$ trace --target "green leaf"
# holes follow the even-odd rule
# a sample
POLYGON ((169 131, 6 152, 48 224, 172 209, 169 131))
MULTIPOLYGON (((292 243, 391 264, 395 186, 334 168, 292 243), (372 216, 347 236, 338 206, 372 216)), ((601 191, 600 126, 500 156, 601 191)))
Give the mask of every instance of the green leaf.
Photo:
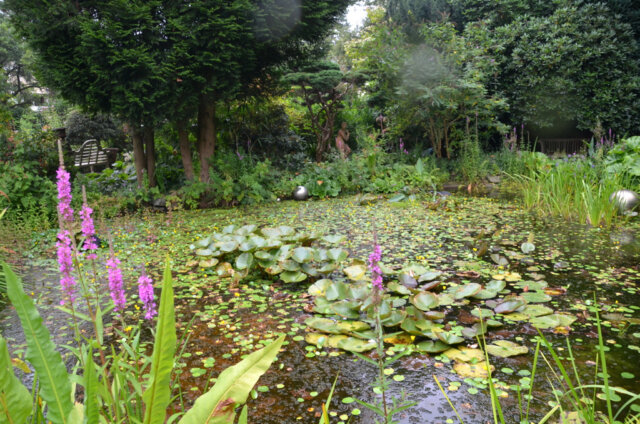
POLYGON ((14 373, 6 342, 6 340, 0 336, 0 422, 5 423, 26 423, 32 408, 32 400, 29 392, 16 377, 14 373))
POLYGON ((85 411, 86 421, 87 424, 97 424, 99 421, 99 409, 97 399, 99 387, 98 386, 98 380, 95 367, 95 364, 93 360, 93 353, 91 349, 88 349, 85 355, 83 382, 84 387, 85 399, 84 407, 85 411))
POLYGON ((26 358, 34 367, 39 377, 40 395, 47 404, 48 413, 47 420, 56 423, 67 423, 67 418, 73 408, 73 404, 71 400, 71 382, 65 366, 60 355, 51 339, 49 331, 42 323, 42 318, 39 314, 32 299, 24 293, 21 282, 7 265, 3 264, 8 296, 20 319, 27 344, 26 358))
POLYGON ((345 260, 347 258, 348 254, 344 249, 338 248, 333 248, 328 251, 327 255, 328 259, 329 259, 335 262, 341 262, 345 260))
POLYGON ((178 424, 225 424, 234 422, 236 407, 245 403, 250 392, 260 377, 271 366, 286 336, 282 336, 264 348, 249 355, 239 363, 226 369, 219 375, 216 383, 213 388, 197 399, 194 405, 180 420, 178 424))
POLYGON ((349 279, 356 281, 361 280, 364 278, 367 269, 366 266, 362 265, 353 265, 348 267, 343 270, 349 279))
POLYGON ((306 263, 311 261, 313 257, 313 249, 306 247, 298 247, 293 250, 292 259, 297 262, 300 263, 306 263))
POLYGON ((526 243, 522 243, 521 247, 521 251, 526 254, 532 253, 535 249, 535 245, 534 244, 529 242, 524 242, 526 243))
POLYGON ((164 273, 156 333, 152 359, 149 383, 143 395, 143 399, 145 406, 144 424, 159 424, 164 423, 166 416, 166 410, 170 402, 171 397, 170 378, 173 367, 177 339, 176 334, 174 299, 170 266, 167 259, 164 273))
POLYGON ((238 270, 250 269, 252 266, 254 261, 253 260, 254 258, 252 254, 248 252, 246 252, 241 254, 236 258, 235 265, 238 270))
POLYGON ((341 242, 345 240, 345 236, 343 235, 330 235, 320 238, 324 241, 330 244, 336 244, 341 242))
POLYGON ((285 271, 280 274, 280 278, 286 283, 295 283, 300 282, 306 279, 307 277, 308 276, 304 273, 299 271, 285 271))
POLYGON ((410 298, 411 303, 421 310, 426 311, 437 306, 438 306, 438 297, 436 294, 429 292, 421 292, 410 298))

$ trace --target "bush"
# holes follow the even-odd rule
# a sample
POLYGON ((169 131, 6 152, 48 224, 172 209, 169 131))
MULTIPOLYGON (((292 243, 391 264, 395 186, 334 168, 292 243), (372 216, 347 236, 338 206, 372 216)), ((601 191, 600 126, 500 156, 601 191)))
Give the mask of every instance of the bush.
POLYGON ((604 161, 605 168, 609 174, 625 175, 631 178, 637 186, 640 182, 640 135, 634 137, 630 137, 622 141, 610 150, 604 161))
POLYGON ((45 177, 39 176, 37 172, 38 164, 34 162, 26 162, 21 164, 0 163, 0 189, 8 198, 0 196, 0 209, 8 208, 6 219, 20 219, 21 215, 37 215, 53 221, 56 215, 56 187, 54 183, 45 177))

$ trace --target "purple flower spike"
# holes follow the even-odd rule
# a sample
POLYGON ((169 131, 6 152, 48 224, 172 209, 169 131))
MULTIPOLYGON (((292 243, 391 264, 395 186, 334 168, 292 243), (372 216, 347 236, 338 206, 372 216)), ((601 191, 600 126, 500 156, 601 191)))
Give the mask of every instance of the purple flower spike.
POLYGON ((87 204, 84 204, 80 212, 80 216, 82 220, 82 233, 85 238, 82 248, 82 250, 85 250, 89 252, 88 259, 94 259, 97 257, 95 253, 93 253, 98 247, 96 243, 95 234, 95 229, 93 220, 91 215, 93 211, 87 204))
POLYGON ((71 202, 72 198, 71 194, 70 175, 63 167, 60 167, 57 172, 58 203, 58 212, 63 221, 68 222, 72 222, 74 218, 73 217, 74 212, 71 206, 71 202))
POLYGON ((58 240, 56 244, 59 268, 61 275, 60 283, 64 297, 61 302, 62 306, 67 302, 70 306, 75 300, 75 289, 76 283, 72 275, 73 267, 71 241, 68 230, 61 231, 57 236, 58 240))
POLYGON ((153 283, 151 278, 144 273, 139 277, 138 281, 139 299, 143 302, 145 311, 145 319, 149 320, 153 318, 157 314, 156 305, 154 298, 153 283))
POLYGON ((119 311, 124 310, 126 303, 125 293, 123 285, 123 280, 122 273, 119 267, 120 261, 113 254, 106 264, 108 269, 108 278, 110 294, 115 306, 114 307, 114 311, 119 311))
POLYGON ((374 247, 374 251, 369 255, 369 269, 372 275, 372 284, 374 288, 381 291, 384 290, 383 283, 382 272, 378 264, 381 259, 381 248, 377 243, 374 247))

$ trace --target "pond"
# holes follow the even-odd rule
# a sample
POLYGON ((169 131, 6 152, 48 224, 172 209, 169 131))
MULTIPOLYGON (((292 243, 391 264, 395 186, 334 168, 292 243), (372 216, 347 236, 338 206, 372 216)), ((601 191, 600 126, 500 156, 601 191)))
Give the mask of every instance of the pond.
MULTIPOLYGON (((220 371, 281 333, 288 334, 285 349, 258 384, 255 397, 248 402, 252 422, 275 423, 317 422, 334 380, 338 378, 332 404, 332 422, 371 423, 375 419, 354 398, 370 402, 378 398, 371 388, 378 370, 349 352, 306 344, 305 337, 310 331, 305 322, 313 316, 313 297, 307 293, 310 282, 284 284, 253 273, 245 280, 218 277, 213 268, 203 269, 188 245, 229 225, 290 226, 303 231, 346 235, 342 247, 349 252, 349 259, 366 260, 372 248, 374 231, 382 248, 382 263, 397 270, 411 265, 439 272, 443 285, 452 287, 506 280, 521 293, 533 292, 544 281, 546 289, 544 305, 576 318, 569 327, 560 326, 542 330, 561 357, 568 357, 567 336, 583 384, 601 383, 595 348, 598 344, 594 306, 600 309, 610 384, 638 392, 640 387, 640 266, 640 245, 637 219, 611 231, 572 224, 529 214, 512 201, 454 195, 436 205, 427 202, 393 203, 373 197, 365 201, 358 197, 306 202, 281 202, 264 206, 219 210, 179 212, 118 220, 111 229, 117 254, 132 270, 144 264, 157 282, 166 256, 170 255, 176 287, 178 330, 189 336, 177 364, 184 402, 190 403, 207 389, 220 371), (536 250, 524 254, 520 245, 531 241, 536 250)), ((440 353, 429 354, 416 352, 399 360, 388 369, 391 395, 398 397, 402 391, 417 405, 395 417, 402 423, 457 422, 457 418, 435 382, 435 375, 466 423, 482 423, 492 420, 489 392, 485 380, 452 371, 457 362, 440 353)), ((520 421, 519 392, 528 393, 538 331, 526 320, 506 319, 501 327, 488 330, 485 336, 487 345, 503 339, 528 348, 528 353, 505 358, 490 356, 507 422, 520 421)), ((552 368, 540 357, 532 391, 532 418, 538 419, 549 411, 554 389, 564 389, 553 376, 552 368)), ((447 308, 445 322, 449 327, 477 323, 471 309, 476 306, 487 308, 487 300, 462 299, 447 308)), ((4 311, 3 334, 12 326, 11 311, 4 311)), ((38 286, 39 272, 27 270, 23 275, 38 286)), ((472 336, 457 346, 480 347, 472 336)), ((348 281, 342 272, 334 272, 330 277, 337 281, 348 281)), ((550 365, 551 356, 542 348, 550 365)), ((44 294, 40 302, 51 302, 44 294)), ((613 408, 625 402, 623 397, 613 408)))

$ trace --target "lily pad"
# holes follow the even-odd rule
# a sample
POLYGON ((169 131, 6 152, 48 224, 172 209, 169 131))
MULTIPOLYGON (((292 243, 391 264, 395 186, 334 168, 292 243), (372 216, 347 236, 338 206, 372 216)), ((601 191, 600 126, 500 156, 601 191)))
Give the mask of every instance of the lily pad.
POLYGON ((495 356, 503 358, 520 355, 528 353, 529 349, 525 346, 522 346, 512 342, 505 340, 498 340, 487 346, 486 347, 487 352, 493 356, 495 356))
POLYGON ((438 339, 445 343, 452 345, 460 343, 464 341, 463 337, 453 332, 443 330, 439 328, 433 328, 431 331, 438 339))
POLYGON ((367 270, 366 266, 358 264, 359 265, 353 265, 348 267, 343 270, 345 274, 346 274, 348 278, 354 281, 358 281, 364 279, 367 270))
POLYGON ((567 314, 553 313, 555 314, 536 317, 531 319, 531 324, 536 327, 542 329, 546 329, 560 327, 568 327, 578 318, 574 316, 567 314))
POLYGON ((505 314, 510 313, 515 311, 525 306, 527 303, 525 299, 519 296, 509 296, 504 299, 504 301, 498 304, 494 309, 494 313, 505 314))
POLYGON ((421 292, 410 298, 411 303, 421 310, 426 311, 439 305, 439 301, 438 297, 436 294, 429 292, 421 292))
POLYGON ((452 348, 448 350, 443 353, 449 359, 461 362, 476 362, 485 360, 483 351, 480 349, 475 349, 463 346, 458 348, 452 348))
POLYGON ((473 364, 465 362, 456 362, 453 367, 454 371, 462 378, 487 378, 488 374, 489 366, 492 372, 496 368, 492 365, 487 366, 486 360, 478 363, 473 364))
POLYGON ((305 320, 305 324, 313 329, 321 331, 326 333, 337 334, 341 334, 342 332, 335 321, 327 318, 312 317, 305 320))
POLYGON ((321 346, 333 348, 338 348, 338 343, 342 340, 346 339, 348 337, 344 335, 330 335, 319 333, 315 333, 307 333, 305 337, 305 341, 310 344, 313 344, 317 346, 321 346))
POLYGON ((541 291, 531 291, 529 292, 525 292, 520 295, 528 302, 533 303, 542 303, 550 301, 552 299, 551 296, 547 295, 547 294, 541 291))
POLYGON ((351 352, 356 352, 360 353, 372 350, 376 347, 376 343, 372 341, 367 341, 360 339, 352 337, 348 337, 338 341, 337 346, 339 348, 351 352))
POLYGON ((236 259, 235 264, 236 268, 240 270, 249 269, 252 267, 254 260, 253 261, 254 258, 252 254, 248 252, 247 252, 240 254, 236 259))
POLYGON ((305 273, 298 271, 285 271, 280 274, 280 279, 286 283, 295 283, 303 281, 308 277, 305 273))
POLYGON ((333 283, 333 281, 329 279, 322 279, 317 281, 308 288, 307 293, 313 296, 324 296, 328 287, 333 283))
POLYGON ((396 281, 392 281, 387 285, 387 289, 395 292, 402 295, 407 295, 411 294, 411 290, 410 290, 405 286, 401 284, 396 281))
POLYGON ((204 268, 210 268, 217 265, 219 261, 217 258, 209 258, 211 259, 204 260, 199 262, 199 267, 204 268))
POLYGON ((343 300, 347 298, 350 294, 349 287, 345 284, 339 281, 334 281, 326 288, 326 292, 325 296, 329 301, 338 300, 343 300))
POLYGON ((291 258, 295 261, 299 263, 306 263, 311 261, 313 257, 313 249, 306 247, 299 247, 294 249, 291 258))
POLYGON ((467 297, 473 296, 482 290, 482 286, 477 283, 468 283, 464 285, 457 288, 454 292, 454 298, 458 300, 467 297))
POLYGON ((360 321, 337 321, 336 325, 340 332, 344 333, 359 332, 370 330, 370 325, 364 322, 360 321))
POLYGON ((417 350, 421 352, 432 353, 438 353, 443 352, 449 349, 451 346, 439 340, 428 340, 420 342, 416 346, 417 350))

